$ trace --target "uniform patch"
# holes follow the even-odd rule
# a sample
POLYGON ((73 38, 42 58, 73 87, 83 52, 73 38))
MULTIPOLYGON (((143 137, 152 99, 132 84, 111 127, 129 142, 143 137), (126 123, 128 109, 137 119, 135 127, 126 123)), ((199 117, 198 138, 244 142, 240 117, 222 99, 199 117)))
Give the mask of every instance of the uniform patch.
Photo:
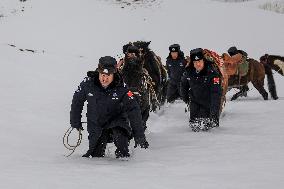
POLYGON ((220 78, 216 77, 213 78, 213 83, 216 84, 220 84, 220 78))
POLYGON ((129 97, 133 97, 133 93, 130 91, 129 90, 127 94, 128 96, 129 97))

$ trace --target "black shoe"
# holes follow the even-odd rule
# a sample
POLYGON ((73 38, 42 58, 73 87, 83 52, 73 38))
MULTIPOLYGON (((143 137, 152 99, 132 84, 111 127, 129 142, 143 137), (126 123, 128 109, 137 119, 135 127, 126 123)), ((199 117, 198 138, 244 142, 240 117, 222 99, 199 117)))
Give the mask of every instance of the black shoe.
POLYGON ((131 155, 127 152, 123 153, 119 152, 115 152, 116 156, 116 158, 129 158, 130 156, 131 155))
POLYGON ((83 157, 89 158, 92 157, 103 157, 106 155, 103 153, 97 153, 90 150, 88 150, 87 153, 82 156, 83 157))
POLYGON ((82 157, 90 158, 91 155, 92 157, 92 153, 89 149, 82 157))

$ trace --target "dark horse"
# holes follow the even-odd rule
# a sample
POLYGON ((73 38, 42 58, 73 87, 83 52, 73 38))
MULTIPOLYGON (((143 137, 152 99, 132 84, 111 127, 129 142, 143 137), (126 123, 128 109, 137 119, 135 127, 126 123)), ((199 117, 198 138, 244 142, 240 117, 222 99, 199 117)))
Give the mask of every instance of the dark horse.
POLYGON ((149 117, 150 107, 149 92, 150 94, 149 89, 146 81, 145 72, 143 67, 141 58, 137 57, 125 57, 123 66, 120 72, 124 81, 127 86, 133 93, 140 106, 143 124, 144 130, 147 128, 146 123, 149 117))
MULTIPOLYGON (((257 89, 264 99, 264 100, 268 100, 268 94, 264 88, 265 69, 263 64, 259 63, 257 60, 251 59, 252 58, 247 59, 249 66, 248 72, 247 74, 243 76, 235 75, 236 71, 237 68, 238 70, 238 63, 234 63, 232 64, 228 63, 230 59, 229 57, 225 57, 224 59, 225 67, 226 67, 229 78, 229 85, 228 83, 229 88, 238 88, 241 90, 232 96, 231 100, 235 100, 239 97, 242 96, 246 96, 248 90, 249 90, 248 86, 247 86, 250 81, 256 89, 257 89)), ((275 97, 272 93, 271 95, 273 98, 275 97)), ((224 58, 224 53, 223 56, 224 58)))
POLYGON ((260 57, 260 61, 263 65, 268 67, 274 70, 283 76, 284 76, 284 57, 274 55, 270 55, 266 54, 260 57))
POLYGON ((266 74, 267 74, 267 79, 270 93, 271 93, 273 99, 278 99, 278 97, 276 91, 276 87, 275 82, 273 76, 272 70, 276 70, 275 71, 283 76, 284 76, 284 57, 274 55, 270 55, 266 54, 261 57, 260 58, 260 63, 262 63, 264 65, 266 74))
MULTIPOLYGON (((154 53, 149 47, 150 42, 141 41, 137 41, 132 44, 137 47, 138 47, 140 52, 140 56, 142 57, 143 63, 144 68, 147 70, 151 78, 152 78, 154 91, 155 91, 158 103, 158 104, 155 106, 160 108, 160 106, 164 104, 166 100, 167 77, 167 72, 164 66, 161 61, 161 58, 154 53)), ((156 107, 153 107, 153 111, 155 111, 156 107)), ((153 105, 156 102, 152 102, 153 105)), ((152 98, 151 101, 153 101, 152 98)))

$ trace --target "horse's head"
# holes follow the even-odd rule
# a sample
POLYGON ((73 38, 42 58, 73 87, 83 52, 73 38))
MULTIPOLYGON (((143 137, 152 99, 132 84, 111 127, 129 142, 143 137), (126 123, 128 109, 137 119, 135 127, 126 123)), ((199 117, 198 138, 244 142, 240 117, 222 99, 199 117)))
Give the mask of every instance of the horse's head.
POLYGON ((144 56, 146 53, 150 51, 149 46, 149 45, 151 42, 150 40, 149 42, 143 41, 137 41, 132 44, 137 47, 139 50, 139 54, 140 56, 144 56))
POLYGON ((263 64, 267 64, 267 61, 269 56, 270 55, 266 54, 260 57, 260 63, 263 64))
POLYGON ((121 73, 125 83, 133 90, 138 90, 142 84, 142 82, 143 76, 142 78, 143 72, 143 63, 140 57, 139 56, 139 51, 137 47, 133 46, 129 46, 126 52, 124 60, 124 63, 122 67, 121 73))
POLYGON ((143 67, 141 58, 139 54, 139 50, 136 46, 130 45, 127 49, 125 55, 124 62, 124 71, 131 72, 141 72, 142 68, 143 67))

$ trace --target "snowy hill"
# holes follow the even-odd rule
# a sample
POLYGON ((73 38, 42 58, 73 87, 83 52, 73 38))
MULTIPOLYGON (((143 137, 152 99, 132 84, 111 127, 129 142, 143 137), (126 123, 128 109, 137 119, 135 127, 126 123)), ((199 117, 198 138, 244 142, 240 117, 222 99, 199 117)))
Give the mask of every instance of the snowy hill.
MULTIPOLYGON (((146 150, 134 149, 132 159, 127 162, 115 160, 112 145, 108 147, 107 158, 99 159, 84 159, 80 157, 87 149, 87 131, 83 132, 83 142, 73 155, 67 159, 64 155, 68 153, 62 144, 62 137, 69 125, 69 114, 72 95, 77 86, 85 76, 87 71, 96 68, 98 58, 107 55, 117 56, 122 53, 122 45, 129 41, 144 40, 152 41, 150 47, 165 60, 168 53, 168 46, 173 43, 179 43, 186 54, 193 48, 200 47, 209 48, 221 53, 226 51, 230 46, 234 45, 247 51, 250 56, 257 59, 265 53, 284 55, 284 27, 283 23, 284 15, 262 10, 258 7, 267 2, 263 0, 233 3, 207 0, 145 1, 146 4, 135 3, 127 5, 115 1, 63 0, 57 1, 29 0, 22 2, 15 0, 1 0, 0 5, 0 45, 0 84, 1 88, 0 99, 0 141, 1 145, 0 164, 0 188, 71 188, 162 188, 237 188, 283 188, 284 162, 284 131, 283 122, 284 94, 283 77, 274 73, 278 92, 279 100, 263 101, 260 95, 251 85, 247 98, 242 98, 234 102, 227 102, 219 127, 207 133, 194 133, 188 127, 188 115, 184 113, 184 104, 179 102, 163 108, 163 110, 150 116, 148 139, 151 147, 146 150), (35 50, 34 53, 25 49, 35 50)), ((230 91, 227 98, 231 97, 234 91, 230 91)), ((76 138, 75 132, 72 138, 76 138)))

